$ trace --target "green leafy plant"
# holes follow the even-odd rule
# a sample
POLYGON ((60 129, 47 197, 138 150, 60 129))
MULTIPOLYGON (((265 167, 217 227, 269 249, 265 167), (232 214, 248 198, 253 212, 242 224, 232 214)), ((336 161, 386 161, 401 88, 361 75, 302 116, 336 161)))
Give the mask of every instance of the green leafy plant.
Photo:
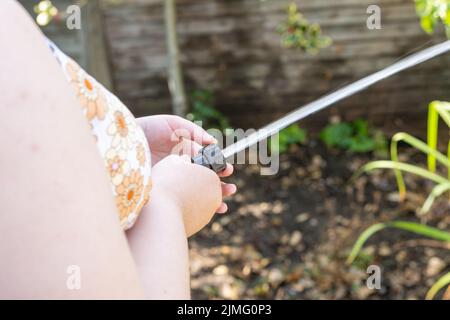
POLYGON ((328 147, 348 150, 352 152, 361 153, 375 151, 381 151, 386 150, 386 140, 383 134, 379 131, 372 134, 370 133, 367 121, 359 119, 349 123, 345 122, 330 124, 323 129, 320 134, 320 138, 328 147))
POLYGON ((369 238, 373 236, 376 233, 384 229, 393 228, 408 231, 437 240, 441 241, 450 242, 450 233, 428 226, 419 223, 404 221, 392 221, 394 222, 380 223, 371 226, 364 231, 359 237, 355 243, 347 260, 347 263, 350 264, 354 261, 360 252, 362 248, 369 238))
MULTIPOLYGON (((403 177, 403 172, 411 173, 433 182, 436 184, 418 213, 425 214, 431 209, 435 199, 450 189, 450 140, 448 148, 447 155, 442 154, 438 149, 438 129, 439 117, 441 117, 450 129, 450 104, 446 102, 435 101, 429 104, 427 138, 427 143, 420 140, 406 133, 398 133, 393 136, 391 143, 391 161, 374 161, 367 164, 360 169, 354 176, 358 176, 363 172, 369 172, 376 169, 393 169, 395 173, 400 199, 404 199, 406 195, 406 186, 403 177), (428 167, 424 168, 416 165, 400 162, 398 155, 398 142, 403 142, 426 154, 428 158, 428 167), (446 177, 436 173, 436 162, 442 163, 449 172, 446 177)), ((450 242, 450 233, 445 231, 421 224, 412 222, 398 221, 382 223, 373 225, 365 230, 358 238, 347 260, 347 263, 353 263, 366 241, 374 234, 386 228, 392 228, 404 230, 441 241, 450 242)), ((429 290, 426 297, 428 299, 432 299, 439 291, 450 283, 450 272, 440 278, 429 290)))
POLYGON ((293 1, 287 8, 288 15, 287 20, 282 23, 278 26, 277 30, 281 35, 281 42, 284 47, 291 49, 298 49, 305 52, 316 54, 319 50, 330 46, 332 42, 331 38, 322 35, 321 29, 319 25, 314 23, 311 23, 300 13, 296 4, 293 1))
POLYGON ((230 126, 228 118, 215 108, 213 103, 214 99, 213 94, 211 90, 197 90, 192 93, 191 98, 192 111, 187 115, 187 118, 192 121, 201 121, 203 126, 208 129, 209 128, 216 128, 224 130, 230 126))
POLYGON ((278 152, 280 153, 284 153, 288 150, 291 145, 300 144, 304 144, 307 139, 307 131, 304 129, 299 127, 298 124, 294 124, 280 131, 279 135, 278 152))
POLYGON ((447 151, 447 159, 441 154, 437 152, 438 133, 439 121, 439 115, 450 129, 450 103, 438 101, 434 101, 429 105, 428 122, 428 127, 427 136, 428 146, 433 152, 428 153, 428 167, 430 171, 435 172, 436 170, 436 160, 447 165, 448 171, 448 176, 450 180, 450 168, 448 160, 450 160, 450 139, 449 141, 447 151))
MULTIPOLYGON (((442 241, 450 243, 450 233, 445 231, 418 223, 405 221, 392 221, 394 222, 380 223, 373 225, 365 230, 358 238, 353 247, 347 260, 347 264, 352 264, 360 253, 362 248, 369 238, 379 231, 389 228, 391 228, 408 231, 420 235, 440 241, 442 241)), ((426 296, 426 299, 433 299, 440 290, 450 284, 450 273, 447 273, 435 282, 435 283, 429 290, 426 296)))
POLYGON ((436 198, 440 196, 450 189, 450 141, 449 143, 447 155, 443 154, 437 150, 438 134, 438 129, 439 115, 450 129, 450 103, 446 102, 435 101, 429 104, 428 123, 428 137, 427 135, 428 144, 406 133, 401 132, 393 136, 391 143, 391 161, 376 161, 368 163, 357 172, 355 176, 357 176, 363 172, 369 172, 376 169, 393 169, 395 173, 400 199, 403 200, 406 195, 406 186, 404 181, 402 172, 406 172, 414 174, 437 183, 424 203, 420 211, 421 214, 426 214, 431 208, 436 198), (428 155, 428 169, 423 168, 415 165, 399 162, 398 153, 398 142, 403 142, 428 155), (436 173, 436 161, 444 165, 449 173, 447 177, 445 177, 436 173))
POLYGON ((450 0, 415 0, 416 10, 421 20, 421 25, 424 31, 430 34, 434 32, 436 26, 440 21, 444 26, 446 31, 447 37, 450 37, 450 0))

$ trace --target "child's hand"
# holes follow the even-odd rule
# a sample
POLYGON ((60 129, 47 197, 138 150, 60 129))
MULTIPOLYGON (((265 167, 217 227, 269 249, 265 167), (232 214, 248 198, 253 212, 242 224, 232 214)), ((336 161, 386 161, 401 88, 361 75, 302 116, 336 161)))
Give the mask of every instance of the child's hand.
MULTIPOLYGON (((145 134, 151 151, 152 161, 153 166, 168 155, 173 154, 175 149, 179 149, 181 143, 183 149, 193 153, 194 143, 203 146, 216 142, 214 137, 210 135, 201 127, 189 121, 177 116, 169 115, 157 115, 138 118, 137 121, 142 128, 145 134)), ((188 154, 192 156, 195 154, 188 154)))
POLYGON ((182 156, 170 155, 159 162, 153 169, 152 174, 152 178, 154 182, 154 188, 152 191, 152 197, 163 199, 177 206, 183 214, 183 219, 186 233, 188 237, 194 234, 203 228, 211 219, 222 203, 222 196, 221 183, 217 174, 206 168, 191 163, 189 156, 182 156))
MULTIPOLYGON (((192 157, 197 154, 203 145, 207 145, 216 142, 214 137, 210 135, 201 127, 189 121, 177 116, 169 115, 156 115, 137 119, 145 134, 149 145, 152 157, 152 164, 154 165, 169 155, 180 152, 192 157)), ((233 184, 222 183, 222 196, 226 197, 236 193, 236 186, 233 184)), ((220 178, 229 177, 233 172, 233 166, 229 163, 226 169, 218 175, 220 178)), ((225 213, 228 209, 227 205, 223 202, 217 209, 217 213, 225 213)))

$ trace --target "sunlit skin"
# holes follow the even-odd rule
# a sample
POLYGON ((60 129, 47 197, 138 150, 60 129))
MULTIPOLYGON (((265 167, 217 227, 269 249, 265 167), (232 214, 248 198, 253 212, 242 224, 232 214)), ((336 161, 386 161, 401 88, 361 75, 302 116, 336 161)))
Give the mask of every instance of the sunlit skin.
MULTIPOLYGON (((43 298, 47 299, 90 298, 159 298, 172 298, 185 299, 190 297, 188 247, 186 238, 202 229, 213 217, 215 212, 226 212, 222 197, 234 193, 235 185, 221 184, 219 176, 209 169, 190 163, 190 156, 169 155, 173 142, 169 140, 173 128, 185 128, 187 132, 204 131, 200 128, 177 118, 165 116, 140 119, 140 123, 145 128, 155 163, 152 169, 153 187, 149 204, 145 206, 135 226, 126 233, 122 231, 103 160, 100 156, 88 124, 80 109, 76 96, 44 42, 42 34, 25 11, 14 0, 1 0, 0 12, 8 12, 0 22, 0 42, 5 44, 0 52, 0 85, 2 92, 0 99, 0 125, 3 133, 0 137, 0 175, 3 187, 0 191, 0 298, 43 298), (69 290, 67 286, 67 268, 72 265, 80 266, 82 286, 80 290, 69 290), (33 55, 28 54, 29 48, 33 48, 33 55)), ((185 139, 194 153, 203 144, 212 142, 185 139)), ((220 176, 229 176, 233 170, 230 165, 220 176)), ((127 198, 133 198, 133 193, 127 193, 127 198)))

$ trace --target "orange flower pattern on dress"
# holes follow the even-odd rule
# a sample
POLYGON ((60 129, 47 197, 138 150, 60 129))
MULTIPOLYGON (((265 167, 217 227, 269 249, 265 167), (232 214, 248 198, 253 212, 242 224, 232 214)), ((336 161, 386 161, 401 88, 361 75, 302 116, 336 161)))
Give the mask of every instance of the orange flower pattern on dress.
POLYGON ((96 117, 101 120, 103 120, 107 111, 107 105, 102 90, 90 76, 73 61, 69 60, 66 65, 66 70, 71 82, 77 93, 81 105, 86 111, 86 116, 89 121, 96 117))
POLYGON ((145 162, 146 161, 145 152, 144 146, 141 144, 140 143, 137 147, 137 159, 140 165, 143 165, 145 162))
POLYGON ((136 210, 139 201, 143 193, 144 186, 143 185, 143 176, 136 170, 132 170, 129 175, 125 177, 122 183, 116 187, 116 204, 119 210, 119 213, 121 220, 128 216, 131 213, 136 210))
MULTIPOLYGON (((123 181, 125 175, 129 170, 129 164, 126 158, 126 154, 124 150, 117 150, 112 148, 106 152, 105 156, 106 166, 112 182, 115 186, 119 184, 123 181)), ((140 164, 143 165, 145 164, 140 164)))
POLYGON ((133 123, 135 120, 131 114, 127 114, 119 110, 115 110, 113 114, 113 118, 112 122, 108 125, 107 133, 113 137, 112 144, 113 147, 118 147, 123 148, 127 150, 132 146, 133 140, 132 131, 137 127, 133 123))
POLYGON ((152 186, 151 176, 151 155, 145 135, 134 117, 122 102, 91 77, 80 67, 57 48, 50 40, 48 43, 54 55, 60 64, 67 79, 73 86, 95 139, 99 151, 104 160, 106 171, 110 179, 112 192, 118 209, 121 226, 126 230, 132 227, 144 206, 148 203, 152 186))

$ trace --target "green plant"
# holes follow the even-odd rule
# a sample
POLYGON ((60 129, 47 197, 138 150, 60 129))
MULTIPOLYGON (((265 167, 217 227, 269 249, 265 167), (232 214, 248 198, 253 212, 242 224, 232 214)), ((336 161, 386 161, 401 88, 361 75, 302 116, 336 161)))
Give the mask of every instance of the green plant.
POLYGON ((362 232, 355 243, 347 260, 347 264, 351 264, 356 258, 360 252, 362 248, 368 239, 376 233, 384 229, 393 228, 408 231, 437 240, 441 241, 450 242, 450 233, 428 226, 419 223, 404 221, 392 221, 394 222, 380 223, 371 226, 362 232))
POLYGON ((428 123, 428 144, 406 133, 398 133, 393 136, 391 143, 391 161, 376 161, 368 163, 357 172, 355 176, 357 176, 363 172, 369 172, 376 169, 393 169, 395 173, 400 199, 403 200, 406 195, 406 186, 403 178, 402 171, 414 174, 437 183, 424 203, 420 211, 421 214, 426 214, 431 208, 436 198, 440 196, 450 189, 450 142, 448 149, 448 154, 444 155, 437 150, 439 114, 450 128, 450 103, 435 101, 429 104, 428 123), (428 155, 428 169, 423 168, 415 165, 399 162, 398 153, 398 142, 403 142, 428 155), (436 161, 444 165, 449 173, 446 178, 436 173, 436 161))
POLYGON ((450 129, 450 103, 438 101, 434 101, 429 105, 428 122, 428 126, 427 139, 429 148, 434 151, 428 154, 428 167, 430 171, 435 172, 436 168, 436 159, 448 166, 448 176, 450 180, 450 166, 448 160, 450 160, 450 139, 449 142, 447 152, 447 160, 443 155, 436 152, 437 148, 438 137, 438 133, 439 115, 450 129))
POLYGON ((228 118, 215 108, 213 103, 214 99, 213 94, 211 90, 197 90, 192 93, 191 98, 192 111, 187 115, 187 118, 192 121, 201 121, 203 126, 208 129, 209 128, 216 128, 224 130, 230 126, 228 118))
MULTIPOLYGON (((369 227, 360 235, 355 243, 347 260, 347 264, 352 264, 360 253, 362 248, 368 239, 376 233, 384 229, 393 228, 407 231, 437 240, 450 243, 450 233, 428 226, 414 222, 402 221, 392 221, 394 222, 380 223, 376 224, 369 227)), ((439 291, 450 283, 450 273, 447 273, 435 282, 435 283, 429 290, 425 298, 432 300, 439 291)))
POLYGON ((439 291, 450 284, 450 272, 445 274, 437 280, 429 290, 426 295, 426 299, 428 300, 432 300, 439 291))
MULTIPOLYGON (((402 172, 411 173, 421 177, 432 181, 436 184, 428 196, 419 212, 421 214, 426 214, 431 208, 436 198, 440 196, 445 192, 450 190, 450 140, 447 156, 439 152, 437 148, 438 144, 438 131, 439 115, 450 128, 450 103, 435 101, 429 104, 427 138, 427 143, 420 140, 406 133, 398 133, 393 136, 391 143, 391 161, 374 161, 369 163, 364 166, 356 173, 354 177, 358 176, 363 172, 369 172, 376 169, 393 169, 395 173, 400 199, 404 199, 406 195, 406 186, 404 181, 402 172), (416 165, 400 162, 398 156, 398 142, 406 143, 427 155, 428 159, 428 168, 423 168, 416 165), (443 164, 449 172, 446 177, 436 173, 436 162, 443 164)), ((347 263, 352 263, 358 255, 365 242, 375 233, 387 228, 393 228, 405 230, 441 241, 450 242, 450 233, 445 231, 414 222, 394 221, 393 222, 381 223, 373 225, 365 230, 359 237, 354 245, 348 258, 347 263)), ((429 290, 426 297, 428 299, 432 299, 439 291, 450 283, 450 272, 439 279, 429 290)))
POLYGON ((292 1, 287 10, 288 14, 287 20, 282 23, 278 26, 277 30, 281 35, 281 42, 284 47, 291 49, 291 48, 298 49, 305 52, 316 54, 319 50, 330 46, 332 42, 331 38, 322 35, 321 29, 319 25, 314 23, 309 23, 307 19, 299 12, 297 5, 292 1))
POLYGON ((327 125, 320 133, 320 138, 328 147, 341 149, 359 153, 375 151, 381 152, 386 149, 386 140, 382 132, 378 131, 372 134, 370 133, 367 121, 359 119, 349 123, 344 122, 327 125))
POLYGON ((304 144, 307 139, 307 133, 306 129, 300 128, 297 123, 290 126, 284 129, 279 132, 279 141, 278 146, 274 145, 274 147, 277 147, 279 153, 284 153, 288 150, 290 145, 300 144, 304 144))
POLYGON ((447 37, 450 37, 450 0, 415 0, 416 10, 421 20, 421 25, 424 31, 430 34, 434 32, 436 26, 440 21, 444 26, 446 31, 447 37))

